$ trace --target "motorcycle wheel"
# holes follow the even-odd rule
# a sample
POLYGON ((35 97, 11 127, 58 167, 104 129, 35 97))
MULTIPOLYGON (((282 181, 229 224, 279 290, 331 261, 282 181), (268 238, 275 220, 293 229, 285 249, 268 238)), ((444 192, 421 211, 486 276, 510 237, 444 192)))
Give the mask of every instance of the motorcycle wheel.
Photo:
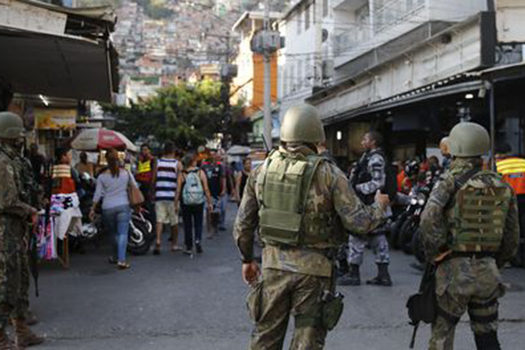
POLYGON ((402 225, 399 233, 398 244, 403 251, 407 254, 412 254, 412 248, 411 246, 412 238, 417 228, 417 223, 414 217, 409 217, 402 225))
POLYGON ((425 263, 426 260, 425 257, 421 240, 421 234, 420 229, 417 229, 414 233, 413 238, 412 236, 411 248, 413 253, 417 260, 421 263, 425 263))
POLYGON ((151 243, 152 242, 148 228, 147 223, 141 220, 135 219, 130 220, 130 225, 128 235, 128 243, 127 248, 130 253, 136 255, 144 255, 149 251, 151 243))
POLYGON ((401 248, 398 243, 400 230, 403 224, 406 220, 406 215, 403 214, 398 217, 396 221, 392 224, 390 232, 390 245, 395 249, 399 249, 401 248))

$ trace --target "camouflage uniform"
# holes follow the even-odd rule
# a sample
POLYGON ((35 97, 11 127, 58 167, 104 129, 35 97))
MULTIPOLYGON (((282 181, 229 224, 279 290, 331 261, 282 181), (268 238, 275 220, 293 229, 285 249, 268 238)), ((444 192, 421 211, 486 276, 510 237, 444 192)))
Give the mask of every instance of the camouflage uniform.
MULTIPOLYGON (((506 197, 509 204, 502 241, 498 253, 482 255, 484 250, 478 249, 475 253, 459 254, 453 253, 438 265, 436 275, 436 289, 438 309, 438 316, 432 327, 432 335, 430 341, 430 350, 442 349, 447 350, 453 348, 455 326, 463 314, 468 310, 472 329, 479 349, 499 349, 496 332, 497 324, 498 298, 504 295, 504 290, 498 269, 514 255, 517 245, 519 233, 516 199, 511 189, 494 175, 482 175, 475 180, 496 187, 507 187, 506 197)), ((436 186, 432 192, 421 218, 421 226, 422 240, 427 257, 436 257, 445 252, 449 252, 451 248, 451 223, 454 216, 453 208, 457 186, 454 180, 473 169, 481 169, 481 158, 457 158, 452 162, 450 170, 436 186)))
POLYGON ((0 185, 0 267, 0 327, 4 328, 9 317, 18 318, 24 318, 28 307, 29 272, 28 267, 27 240, 28 228, 27 224, 29 217, 34 209, 28 204, 28 197, 24 187, 24 180, 22 174, 24 170, 23 160, 15 149, 7 145, 0 144, 0 177, 2 181, 0 185))
MULTIPOLYGON (((252 336, 251 349, 281 349, 284 339, 290 314, 295 317, 295 329, 291 349, 322 349, 327 331, 320 325, 321 294, 332 285, 333 258, 327 253, 327 246, 317 245, 296 247, 266 244, 263 249, 262 255, 263 279, 253 290, 261 289, 261 299, 258 304, 260 311, 253 317, 256 324, 252 336)), ((332 237, 333 241, 341 242, 347 239, 344 228, 357 234, 365 234, 384 221, 384 210, 375 206, 364 206, 348 184, 345 176, 336 166, 327 161, 322 161, 315 172, 304 209, 304 215, 315 213, 326 213, 332 217, 338 228, 331 231, 341 237, 332 237)), ((265 165, 255 169, 249 177, 235 223, 233 235, 242 257, 243 261, 253 261, 253 253, 254 233, 258 226, 260 205, 257 180, 265 165)), ((282 148, 278 151, 286 155, 302 154, 306 156, 314 153, 304 145, 286 150, 282 148)), ((332 247, 338 247, 335 242, 332 247)))

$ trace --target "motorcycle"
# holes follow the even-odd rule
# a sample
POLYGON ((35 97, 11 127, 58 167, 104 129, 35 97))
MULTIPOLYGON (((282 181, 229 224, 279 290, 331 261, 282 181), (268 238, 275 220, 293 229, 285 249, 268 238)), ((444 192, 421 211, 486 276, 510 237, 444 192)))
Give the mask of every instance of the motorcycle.
POLYGON ((427 186, 415 186, 413 190, 409 205, 406 210, 407 215, 399 230, 396 245, 406 253, 411 255, 413 252, 412 245, 412 241, 416 232, 419 228, 420 216, 428 199, 430 192, 430 188, 427 186))
MULTIPOLYGON (((81 187, 83 191, 80 201, 80 208, 83 216, 82 221, 83 223, 80 238, 84 241, 89 241, 94 242, 97 247, 104 231, 104 227, 101 213, 97 212, 95 218, 92 222, 89 217, 89 212, 93 203, 92 199, 95 191, 95 181, 89 174, 85 173, 81 177, 81 187)), ((149 250, 154 238, 153 225, 147 218, 148 213, 146 209, 140 207, 132 212, 129 226, 127 250, 134 255, 141 255, 146 254, 149 250)))

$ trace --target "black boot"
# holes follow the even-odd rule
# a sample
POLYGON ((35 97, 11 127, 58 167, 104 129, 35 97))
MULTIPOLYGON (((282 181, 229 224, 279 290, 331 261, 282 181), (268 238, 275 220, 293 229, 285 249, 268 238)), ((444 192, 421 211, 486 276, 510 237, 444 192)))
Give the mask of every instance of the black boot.
POLYGON ((496 332, 490 332, 488 333, 484 333, 474 334, 475 338, 475 341, 477 350, 501 350, 501 349, 496 332))
POLYGON ((349 265, 346 259, 347 258, 343 259, 338 259, 337 264, 336 274, 338 278, 343 276, 347 274, 349 271, 349 265))
POLYGON ((367 284, 385 286, 392 286, 392 282, 388 271, 388 264, 386 263, 378 263, 377 265, 378 269, 378 273, 376 277, 372 279, 367 281, 367 284))
POLYGON ((344 285, 357 286, 361 284, 359 268, 359 265, 354 264, 350 264, 349 266, 350 268, 348 273, 341 277, 337 279, 337 284, 340 285, 344 285))

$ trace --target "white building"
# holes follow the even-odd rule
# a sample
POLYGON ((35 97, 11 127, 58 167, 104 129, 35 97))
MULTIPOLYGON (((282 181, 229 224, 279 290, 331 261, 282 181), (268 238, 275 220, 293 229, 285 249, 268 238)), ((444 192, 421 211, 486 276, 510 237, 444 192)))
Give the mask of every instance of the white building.
POLYGON ((161 79, 158 77, 154 77, 134 78, 128 77, 125 86, 125 93, 126 99, 125 104, 129 107, 133 103, 137 104, 141 101, 144 101, 157 94, 157 90, 161 88, 161 79))
POLYGON ((304 102, 307 97, 311 96, 313 89, 322 88, 331 80, 331 68, 333 64, 333 42, 330 38, 335 29, 333 18, 333 13, 330 7, 330 0, 322 0, 314 2, 310 0, 301 0, 295 2, 278 23, 278 29, 285 38, 285 48, 279 51, 279 82, 278 86, 281 118, 289 107, 295 104, 304 102))
MULTIPOLYGON (((422 152, 428 145, 436 142, 460 117, 473 119, 488 127, 490 123, 508 126, 499 130, 514 143, 512 147, 519 152, 525 150, 521 136, 511 136, 509 130, 520 123, 522 113, 518 107, 511 108, 520 101, 504 101, 490 120, 488 93, 493 86, 502 91, 520 88, 523 81, 515 80, 515 76, 525 75, 525 66, 519 64, 523 59, 523 44, 525 40, 525 30, 519 18, 524 18, 525 2, 521 0, 462 0, 328 0, 330 9, 327 18, 321 26, 334 30, 328 34, 327 56, 323 51, 325 61, 333 57, 335 71, 329 86, 313 93, 306 100, 319 108, 326 126, 330 145, 336 156, 352 160, 360 151, 356 143, 365 129, 376 128, 383 132, 392 147, 395 158, 406 158, 422 152), (517 62, 518 67, 503 67, 517 62), (486 6, 494 4, 494 12, 486 6)), ((290 64, 293 79, 288 80, 301 87, 294 95, 302 97, 307 92, 304 86, 304 64, 297 55, 296 64, 290 64)), ((307 32, 307 36, 297 36, 286 43, 299 41, 311 53, 316 36, 307 32)), ((284 85, 285 97, 291 88, 284 85)), ((505 94, 510 100, 512 93, 505 94)))

